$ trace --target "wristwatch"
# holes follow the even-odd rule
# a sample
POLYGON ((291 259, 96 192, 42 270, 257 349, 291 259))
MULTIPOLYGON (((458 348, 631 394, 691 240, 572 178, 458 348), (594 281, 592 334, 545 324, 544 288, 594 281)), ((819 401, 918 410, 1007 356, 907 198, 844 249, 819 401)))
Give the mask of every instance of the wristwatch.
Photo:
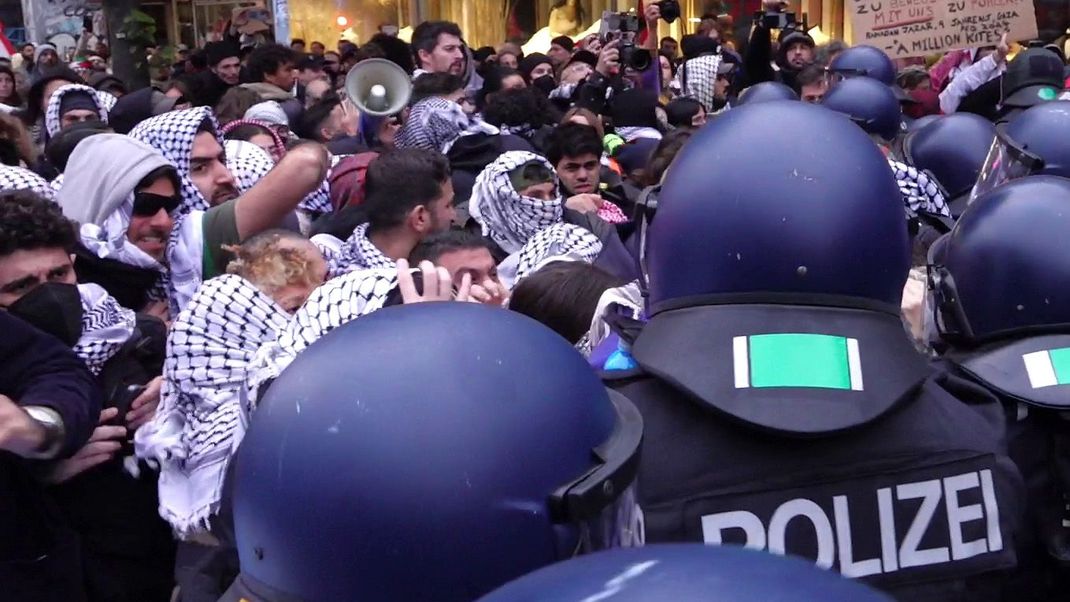
POLYGON ((64 436, 64 427, 62 419, 57 412, 50 408, 39 406, 24 406, 24 411, 36 422, 44 428, 45 436, 40 446, 32 452, 30 459, 50 459, 55 457, 62 447, 64 436))

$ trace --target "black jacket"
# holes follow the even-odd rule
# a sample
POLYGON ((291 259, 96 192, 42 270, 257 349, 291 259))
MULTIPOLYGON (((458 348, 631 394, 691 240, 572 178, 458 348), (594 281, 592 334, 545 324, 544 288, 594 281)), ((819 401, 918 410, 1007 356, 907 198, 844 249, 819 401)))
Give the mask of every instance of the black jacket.
MULTIPOLYGON (((31 472, 35 463, 6 452, 0 452, 0 581, 3 589, 0 597, 21 602, 83 600, 80 563, 76 538, 63 521, 55 507, 31 472)), ((101 408, 101 393, 84 363, 59 341, 38 331, 4 312, 0 313, 0 389, 0 393, 23 405, 37 405, 51 408, 62 417, 66 434, 61 457, 70 456, 87 441, 95 427, 101 408)))

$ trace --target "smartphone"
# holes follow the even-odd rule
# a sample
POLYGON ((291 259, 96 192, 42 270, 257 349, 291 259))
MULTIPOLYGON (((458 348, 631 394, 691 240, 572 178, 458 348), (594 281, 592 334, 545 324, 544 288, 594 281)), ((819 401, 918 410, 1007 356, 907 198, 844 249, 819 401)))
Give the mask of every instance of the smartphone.
POLYGON ((117 387, 115 392, 112 396, 112 407, 118 408, 118 414, 113 422, 118 425, 126 425, 126 414, 130 412, 133 401, 146 390, 146 386, 142 385, 129 385, 124 387, 121 386, 117 387))

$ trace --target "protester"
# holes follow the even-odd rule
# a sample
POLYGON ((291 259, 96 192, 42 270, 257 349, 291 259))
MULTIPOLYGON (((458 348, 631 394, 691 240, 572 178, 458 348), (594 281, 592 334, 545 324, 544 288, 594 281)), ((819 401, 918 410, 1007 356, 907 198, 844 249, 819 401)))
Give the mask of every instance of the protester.
POLYGON ((240 84, 245 88, 249 89, 260 95, 262 101, 276 101, 285 113, 290 127, 294 127, 300 117, 302 110, 302 103, 293 95, 298 78, 297 73, 297 55, 280 45, 259 47, 250 54, 247 65, 248 76, 251 83, 240 84))
POLYGON ((22 99, 17 90, 16 79, 15 73, 9 66, 0 65, 0 104, 6 105, 13 108, 21 108, 23 103, 22 99))

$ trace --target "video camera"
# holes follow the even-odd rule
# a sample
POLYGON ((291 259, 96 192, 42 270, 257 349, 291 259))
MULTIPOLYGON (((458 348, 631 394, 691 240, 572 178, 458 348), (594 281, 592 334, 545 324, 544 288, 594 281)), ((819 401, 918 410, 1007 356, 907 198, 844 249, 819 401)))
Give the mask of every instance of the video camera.
POLYGON ((635 40, 641 26, 641 17, 633 13, 619 13, 607 11, 602 14, 601 27, 599 36, 603 45, 615 40, 619 40, 618 47, 620 59, 620 64, 625 67, 630 67, 638 71, 643 71, 650 66, 652 59, 649 50, 636 47, 635 40))
POLYGON ((754 20, 761 23, 764 28, 781 30, 786 29, 794 29, 797 23, 796 18, 796 14, 792 12, 774 11, 758 11, 754 13, 754 20))

